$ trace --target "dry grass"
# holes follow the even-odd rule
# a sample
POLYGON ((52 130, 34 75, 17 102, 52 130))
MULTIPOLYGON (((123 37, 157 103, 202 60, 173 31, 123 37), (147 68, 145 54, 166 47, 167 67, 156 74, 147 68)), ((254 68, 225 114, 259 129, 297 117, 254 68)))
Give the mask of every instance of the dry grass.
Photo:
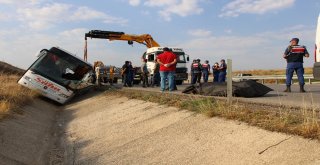
POLYGON ((186 109, 198 113, 202 113, 209 117, 213 117, 216 116, 248 123, 249 125, 261 127, 267 130, 281 132, 302 136, 306 138, 319 139, 320 141, 319 111, 312 109, 301 109, 286 107, 278 107, 266 105, 236 102, 229 106, 225 101, 215 99, 211 97, 204 97, 189 95, 177 95, 165 93, 165 94, 142 91, 126 90, 120 90, 122 91, 108 92, 106 94, 118 95, 127 97, 131 99, 138 99, 176 107, 182 109, 186 109))
POLYGON ((1 81, 0 90, 0 119, 2 119, 10 114, 14 113, 12 112, 20 113, 17 109, 17 108, 26 104, 30 102, 37 94, 34 92, 30 90, 19 85, 18 84, 17 82, 20 77, 19 75, 14 75, 0 74, 0 83, 1 81))

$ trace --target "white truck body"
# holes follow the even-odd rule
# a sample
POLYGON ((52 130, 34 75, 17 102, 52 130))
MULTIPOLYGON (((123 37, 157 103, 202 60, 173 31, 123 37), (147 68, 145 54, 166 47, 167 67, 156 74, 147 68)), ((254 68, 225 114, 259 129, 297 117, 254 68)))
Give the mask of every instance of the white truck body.
POLYGON ((317 25, 316 31, 315 44, 315 50, 314 55, 315 61, 313 69, 313 74, 315 79, 320 79, 320 13, 319 15, 317 25))

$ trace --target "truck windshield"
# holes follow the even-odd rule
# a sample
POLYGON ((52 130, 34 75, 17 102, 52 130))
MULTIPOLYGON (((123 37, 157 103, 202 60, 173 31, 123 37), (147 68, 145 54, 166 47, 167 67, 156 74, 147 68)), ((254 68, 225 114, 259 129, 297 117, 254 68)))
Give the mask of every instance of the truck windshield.
MULTIPOLYGON (((177 63, 186 63, 185 53, 183 52, 173 52, 177 57, 177 63)), ((156 55, 158 55, 164 52, 157 52, 156 55)), ((149 59, 148 61, 150 61, 149 59)))
POLYGON ((173 52, 177 57, 177 62, 180 63, 186 63, 185 54, 184 52, 173 52))
POLYGON ((40 53, 38 59, 29 69, 40 75, 50 80, 70 89, 77 89, 86 87, 80 84, 87 83, 88 79, 93 71, 91 66, 71 55, 56 48, 54 49, 50 49, 50 51, 46 50, 42 50, 40 53))

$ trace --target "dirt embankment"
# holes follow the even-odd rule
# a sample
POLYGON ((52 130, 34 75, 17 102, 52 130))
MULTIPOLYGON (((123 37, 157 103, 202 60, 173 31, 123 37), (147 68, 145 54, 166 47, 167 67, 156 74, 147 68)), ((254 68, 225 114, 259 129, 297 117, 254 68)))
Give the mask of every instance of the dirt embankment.
POLYGON ((41 100, 35 100, 32 104, 25 107, 19 110, 23 114, 16 114, 9 117, 5 119, 0 122, 0 164, 6 165, 15 164, 46 164, 48 157, 47 159, 48 148, 50 147, 53 135, 53 127, 55 123, 56 117, 57 112, 59 111, 59 107, 46 102, 41 100))
POLYGON ((267 131, 238 122, 215 118, 208 118, 204 116, 175 108, 148 102, 110 95, 106 96, 102 94, 82 100, 77 100, 63 107, 63 111, 56 107, 42 101, 37 101, 37 104, 25 108, 25 114, 12 119, 8 119, 0 123, 0 164, 17 164, 21 163, 30 164, 124 164, 254 164, 320 164, 320 142, 309 140, 298 137, 267 131))

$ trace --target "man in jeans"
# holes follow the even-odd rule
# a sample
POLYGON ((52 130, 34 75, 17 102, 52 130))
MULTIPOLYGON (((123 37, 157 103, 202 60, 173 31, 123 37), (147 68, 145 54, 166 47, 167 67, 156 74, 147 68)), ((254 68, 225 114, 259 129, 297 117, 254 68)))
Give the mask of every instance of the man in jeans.
POLYGON ((304 89, 305 82, 304 81, 304 74, 303 59, 304 57, 308 58, 309 56, 309 54, 305 46, 299 45, 298 46, 299 40, 298 38, 292 38, 290 42, 290 44, 286 49, 283 55, 283 58, 285 58, 287 62, 286 75, 286 85, 287 87, 285 91, 283 92, 291 92, 291 83, 294 71, 295 71, 298 77, 299 82, 300 86, 300 92, 306 92, 304 89))
POLYGON ((177 58, 175 54, 170 51, 169 48, 165 47, 163 49, 164 52, 162 54, 158 55, 157 60, 160 65, 160 69, 161 85, 161 91, 164 91, 166 88, 166 80, 168 80, 169 90, 169 91, 173 91, 174 89, 175 84, 174 81, 174 74, 175 74, 177 58))

